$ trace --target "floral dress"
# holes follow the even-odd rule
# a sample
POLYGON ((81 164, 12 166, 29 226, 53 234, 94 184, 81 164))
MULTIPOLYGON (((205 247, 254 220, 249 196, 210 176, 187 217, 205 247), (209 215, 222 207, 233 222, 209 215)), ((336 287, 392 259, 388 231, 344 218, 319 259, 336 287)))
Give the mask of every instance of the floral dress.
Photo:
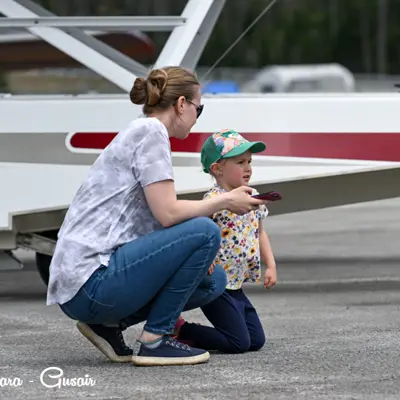
MULTIPOLYGON (((259 283, 261 274, 260 250, 259 245, 259 222, 268 216, 268 208, 264 205, 255 210, 243 215, 238 215, 227 210, 225 210, 215 213, 212 217, 213 221, 220 227, 222 239, 220 249, 214 261, 214 265, 220 265, 226 270, 228 282, 226 288, 233 290, 241 288, 243 282, 252 282, 259 283)), ((210 198, 226 191, 216 184, 204 196, 204 198, 210 198)), ((252 195, 259 194, 255 190, 252 195)))

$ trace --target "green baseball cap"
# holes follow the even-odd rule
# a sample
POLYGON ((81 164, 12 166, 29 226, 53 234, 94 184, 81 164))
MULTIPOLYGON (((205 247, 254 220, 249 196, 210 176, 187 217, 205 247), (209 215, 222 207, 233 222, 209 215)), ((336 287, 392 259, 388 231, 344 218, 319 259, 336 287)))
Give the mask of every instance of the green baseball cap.
POLYGON ((201 162, 203 166, 203 171, 210 174, 210 166, 214 163, 220 160, 237 156, 242 154, 249 150, 253 153, 258 153, 262 152, 267 148, 264 142, 250 142, 244 138, 236 131, 229 129, 225 129, 215 133, 206 140, 202 148, 201 155, 201 162))

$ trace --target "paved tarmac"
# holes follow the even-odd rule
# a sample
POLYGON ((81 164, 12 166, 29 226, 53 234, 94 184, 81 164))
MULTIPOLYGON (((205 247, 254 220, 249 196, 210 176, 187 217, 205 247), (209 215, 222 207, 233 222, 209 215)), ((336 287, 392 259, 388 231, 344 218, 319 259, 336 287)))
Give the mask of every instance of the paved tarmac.
MULTIPOLYGON (((249 296, 258 310, 269 339, 262 351, 240 355, 213 354, 209 364, 189 367, 142 368, 109 363, 76 329, 73 321, 68 320, 57 308, 45 306, 45 288, 34 269, 31 253, 18 252, 27 263, 26 269, 15 272, 0 272, 0 399, 73 399, 86 398, 109 399, 235 399, 312 400, 316 399, 393 400, 400 398, 400 245, 400 200, 387 201, 320 211, 271 217, 266 224, 278 262, 278 285, 270 292, 255 286, 248 286, 249 296), (49 367, 62 369, 64 378, 86 377, 95 380, 94 386, 72 387, 66 386, 47 388, 57 383, 57 370, 45 371, 49 367), (8 378, 21 383, 19 387, 7 386, 8 378)), ((126 334, 126 341, 133 345, 142 325, 131 328, 126 334)), ((206 323, 199 310, 186 313, 186 318, 206 323)))

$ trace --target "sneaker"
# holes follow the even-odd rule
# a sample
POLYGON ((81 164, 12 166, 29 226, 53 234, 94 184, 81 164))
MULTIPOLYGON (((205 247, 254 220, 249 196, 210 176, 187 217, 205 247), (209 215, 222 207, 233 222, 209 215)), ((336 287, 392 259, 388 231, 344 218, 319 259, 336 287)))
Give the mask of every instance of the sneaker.
POLYGON ((187 339, 182 339, 178 336, 179 337, 174 337, 174 339, 175 339, 180 342, 180 343, 185 344, 191 347, 193 347, 195 345, 194 341, 187 339))
POLYGON ((160 344, 156 348, 151 348, 142 343, 141 344, 140 349, 137 355, 132 357, 133 364, 140 366, 159 366, 182 365, 190 365, 203 363, 208 361, 210 357, 209 352, 204 350, 191 347, 180 342, 169 336, 165 336, 160 340, 160 344))
POLYGON ((121 329, 114 327, 107 327, 102 325, 88 324, 78 321, 77 327, 81 334, 84 336, 107 357, 114 362, 131 362, 132 360, 133 350, 126 346, 121 329))

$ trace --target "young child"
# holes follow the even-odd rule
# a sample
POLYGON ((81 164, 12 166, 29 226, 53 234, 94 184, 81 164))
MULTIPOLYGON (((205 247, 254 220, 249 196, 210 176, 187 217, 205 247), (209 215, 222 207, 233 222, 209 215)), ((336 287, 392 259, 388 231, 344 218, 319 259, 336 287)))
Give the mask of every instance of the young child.
MULTIPOLYGON (((258 350, 263 347, 265 340, 263 328, 256 311, 242 289, 243 282, 261 282, 261 260, 265 263, 266 269, 263 279, 264 287, 269 288, 276 284, 276 266, 269 239, 262 226, 262 221, 268 214, 267 206, 262 206, 258 209, 241 216, 226 210, 213 215, 212 219, 220 226, 222 239, 220 249, 209 272, 218 264, 223 266, 227 274, 227 286, 225 291, 218 299, 202 307, 202 311, 214 327, 209 327, 187 322, 181 316, 175 326, 175 336, 182 342, 207 350, 215 350, 226 353, 239 353, 258 350)), ((248 186, 252 175, 251 161, 252 153, 262 152, 267 147, 261 142, 249 142, 234 130, 224 130, 209 136, 202 149, 201 158, 204 172, 211 174, 217 182, 203 197, 208 198, 244 185, 248 186)), ((255 189, 252 194, 258 194, 255 189)))

